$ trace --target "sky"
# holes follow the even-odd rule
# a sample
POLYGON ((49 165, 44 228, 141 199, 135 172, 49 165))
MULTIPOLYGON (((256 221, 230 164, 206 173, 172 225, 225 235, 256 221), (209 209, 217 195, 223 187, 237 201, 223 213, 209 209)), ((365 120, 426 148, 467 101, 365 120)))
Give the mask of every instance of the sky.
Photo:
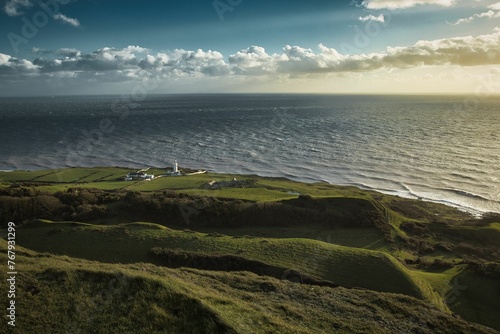
POLYGON ((500 1, 491 0, 340 0, 288 1, 261 0, 1 0, 0 23, 0 96, 22 96, 99 94, 242 93, 421 94, 497 94, 500 90, 500 1))

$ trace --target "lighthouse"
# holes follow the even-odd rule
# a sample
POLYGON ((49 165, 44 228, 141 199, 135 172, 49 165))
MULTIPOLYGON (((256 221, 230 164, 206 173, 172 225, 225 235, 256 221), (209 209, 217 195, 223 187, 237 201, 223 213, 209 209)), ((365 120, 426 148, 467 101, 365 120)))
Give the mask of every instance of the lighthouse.
POLYGON ((178 169, 178 165, 177 160, 174 161, 173 170, 173 174, 177 174, 179 173, 178 169))

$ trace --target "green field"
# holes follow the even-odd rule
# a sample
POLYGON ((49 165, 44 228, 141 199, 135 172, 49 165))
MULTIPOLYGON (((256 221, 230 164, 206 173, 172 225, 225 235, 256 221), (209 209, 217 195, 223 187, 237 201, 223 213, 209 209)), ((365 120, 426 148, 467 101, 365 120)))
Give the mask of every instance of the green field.
MULTIPOLYGON (((16 333, 131 333, 331 333, 381 333, 408 332, 433 333, 437 331, 445 333, 494 333, 493 330, 455 318, 417 299, 401 295, 341 288, 313 287, 244 272, 227 273, 189 269, 170 269, 145 263, 125 264, 112 264, 38 253, 18 247, 17 254, 20 275, 18 277, 16 333)), ((6 261, 6 242, 0 239, 1 260, 6 261)), ((7 289, 6 282, 2 280, 0 289, 7 289)))
POLYGON ((296 270, 321 279, 328 280, 345 287, 358 287, 378 291, 400 293, 423 299, 436 300, 435 296, 427 295, 430 290, 422 288, 423 282, 415 279, 413 275, 391 256, 385 253, 355 248, 344 247, 307 239, 267 239, 252 237, 236 237, 171 230, 159 225, 138 223, 115 226, 98 226, 85 224, 37 222, 35 227, 27 225, 20 228, 18 241, 23 245, 33 250, 104 262, 123 263, 148 262, 148 250, 157 247, 202 252, 206 254, 233 254, 242 256, 248 259, 261 261, 276 266, 296 270))
MULTIPOLYGON (((75 187, 84 188, 93 188, 105 190, 115 190, 124 189, 132 191, 143 191, 150 192, 166 190, 174 190, 194 195, 211 196, 225 198, 234 198, 257 201, 275 201, 297 197, 296 193, 318 197, 341 197, 346 196, 365 197, 367 193, 353 187, 341 187, 325 184, 305 184, 282 179, 262 178, 254 176, 246 176, 210 173, 187 176, 171 176, 161 177, 151 181, 123 181, 124 176, 134 170, 121 168, 68 168, 70 169, 36 171, 32 172, 22 171, 0 172, 0 182, 26 182, 37 185, 40 189, 51 192, 62 191, 75 187), (243 188, 226 188, 219 190, 206 190, 201 187, 211 181, 230 181, 235 177, 243 181, 255 179, 256 183, 251 187, 243 188)), ((159 176, 168 171, 160 169, 152 169, 147 173, 155 173, 159 176)))
MULTIPOLYGON (((93 325, 79 320, 59 330, 63 332, 79 327, 98 332, 141 332, 124 316, 131 306, 123 300, 123 295, 97 299, 90 296, 92 283, 102 290, 115 281, 117 271, 124 281, 138 283, 128 292, 139 301, 135 307, 153 306, 147 313, 153 320, 144 325, 153 332, 167 323, 171 331, 204 324, 214 332, 330 332, 333 327, 342 332, 395 332, 419 328, 424 332, 474 332, 489 331, 447 316, 452 312, 466 320, 500 330, 500 216, 489 215, 479 219, 444 205, 400 198, 374 192, 322 183, 306 184, 279 178, 209 173, 189 176, 164 176, 151 181, 123 181, 123 177, 132 170, 124 168, 71 168, 62 170, 0 172, 0 218, 3 224, 14 219, 17 226, 16 243, 31 250, 23 250, 27 273, 21 279, 37 282, 55 291, 52 296, 24 297, 33 302, 22 306, 32 311, 30 328, 36 332, 55 324, 40 320, 34 305, 50 302, 55 313, 59 302, 67 312, 75 312, 74 306, 64 299, 65 290, 54 287, 53 282, 63 282, 85 312, 92 312, 92 305, 103 304, 111 312, 117 312, 115 320, 106 319, 111 325, 105 329, 96 327, 104 315, 92 315, 97 320, 93 325), (308 308, 318 318, 306 320, 306 313, 294 303, 307 301, 308 308), (400 311, 411 319, 402 327, 393 327, 400 311), (226 182, 220 190, 207 190, 209 181, 226 182), (191 307, 192 311, 171 311, 176 302, 191 307), (353 316, 348 307, 363 308, 366 316, 353 316), (255 285, 277 287, 272 294, 255 289, 255 285), (304 284, 287 282, 290 272, 302 279, 304 284), (235 272, 222 269, 235 264, 223 262, 230 260, 241 264, 235 272), (167 257, 163 260, 152 255, 153 249, 161 249, 167 257), (420 307, 432 305, 433 318, 426 316, 420 307), (227 186, 234 177, 241 181, 240 186, 227 186), (155 297, 148 292, 154 288, 162 292, 155 297), (112 311, 114 302, 122 303, 119 309, 112 311), (201 319, 199 323, 189 323, 193 317, 201 319), (351 299, 357 302, 347 307, 346 301, 351 299), (286 295, 283 291, 294 291, 297 295, 286 295), (342 316, 331 312, 342 308, 342 316), (306 291, 315 291, 312 296, 305 296, 306 291), (449 319, 442 323, 435 319, 449 319)), ((166 169, 150 169, 147 173, 166 174, 166 169)), ((0 236, 7 237, 4 229, 0 236)))

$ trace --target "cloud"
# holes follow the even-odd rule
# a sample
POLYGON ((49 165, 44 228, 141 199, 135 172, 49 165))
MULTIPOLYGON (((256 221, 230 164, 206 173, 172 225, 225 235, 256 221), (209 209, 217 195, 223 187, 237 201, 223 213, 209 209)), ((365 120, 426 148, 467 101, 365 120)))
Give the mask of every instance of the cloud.
POLYGON ((196 51, 192 51, 181 49, 177 49, 169 53, 158 53, 155 55, 148 54, 145 58, 138 63, 139 68, 158 75, 177 78, 187 76, 195 77, 208 76, 221 76, 228 75, 230 71, 229 67, 226 63, 222 54, 216 51, 204 51, 200 49, 196 51))
POLYGON ((384 23, 385 21, 384 15, 382 14, 378 15, 380 16, 375 16, 371 14, 363 17, 359 17, 358 20, 362 22, 372 21, 377 22, 384 23))
POLYGON ((33 47, 31 50, 32 53, 37 54, 43 55, 52 54, 53 52, 53 51, 40 48, 36 47, 33 47))
POLYGON ((72 57, 72 58, 81 56, 81 51, 78 50, 73 48, 62 48, 58 50, 57 49, 56 54, 61 55, 67 57, 72 57))
POLYGON ((268 55, 263 47, 257 46, 251 46, 251 47, 241 50, 234 54, 229 56, 229 63, 233 65, 233 69, 237 74, 256 75, 274 72, 276 59, 275 56, 268 55))
POLYGON ((66 15, 59 13, 55 14, 54 13, 53 17, 55 20, 63 22, 63 23, 68 24, 75 27, 79 27, 80 25, 80 23, 78 19, 67 17, 66 15))
POLYGON ((500 10, 500 2, 497 2, 497 3, 489 5, 488 8, 492 10, 500 10))
POLYGON ((500 12, 498 11, 496 12, 492 10, 487 11, 489 12, 478 13, 480 14, 475 14, 469 17, 460 19, 453 23, 448 23, 453 25, 457 25, 471 22, 474 20, 481 18, 488 18, 488 19, 500 17, 500 12))
POLYGON ((149 50, 138 46, 128 46, 127 48, 121 49, 106 47, 95 51, 89 54, 82 54, 79 50, 66 48, 53 52, 53 56, 63 56, 64 58, 47 59, 43 58, 37 58, 32 62, 38 66, 40 74, 54 73, 59 72, 74 72, 77 76, 87 72, 114 72, 121 73, 130 70, 137 69, 140 61, 138 57, 146 53, 149 50))
POLYGON ((0 77, 6 76, 10 77, 14 75, 18 77, 20 75, 27 75, 34 74, 38 72, 39 68, 30 61, 25 59, 18 59, 9 55, 4 54, 0 53, 0 77))
POLYGON ((474 37, 470 36, 428 41, 423 40, 410 47, 390 47, 384 52, 355 55, 342 55, 335 49, 320 45, 318 52, 296 46, 285 46, 282 54, 268 55, 263 48, 255 47, 243 50, 228 58, 233 66, 234 73, 249 74, 260 73, 254 69, 259 67, 261 72, 269 74, 288 74, 293 75, 323 73, 361 72, 373 71, 384 68, 407 69, 428 66, 443 66, 447 65, 468 66, 474 66, 500 64, 500 54, 497 50, 500 43, 500 32, 496 31, 491 34, 474 37))
POLYGON ((497 52, 500 44, 500 30, 496 30, 490 34, 434 40, 422 40, 409 47, 389 47, 385 51, 367 54, 341 54, 336 49, 320 44, 316 50, 295 46, 286 45, 281 52, 269 54, 262 46, 251 46, 228 56, 226 60, 223 54, 217 51, 199 49, 195 51, 181 49, 165 52, 154 53, 150 50, 139 46, 130 46, 121 49, 109 47, 105 47, 90 53, 83 53, 79 50, 66 48, 53 51, 33 48, 34 60, 20 59, 0 53, 0 85, 13 80, 31 82, 43 82, 43 80, 64 80, 70 84, 121 83, 153 79, 165 81, 181 79, 192 80, 211 78, 232 79, 243 78, 291 78, 324 76, 329 73, 356 75, 379 70, 413 69, 451 65, 465 67, 488 65, 500 65, 500 52, 497 52))
POLYGON ((81 51, 78 50, 73 48, 62 48, 55 51, 51 50, 48 50, 36 47, 33 47, 31 50, 32 53, 37 55, 48 56, 48 55, 52 56, 56 56, 73 57, 77 57, 81 55, 81 51))
POLYGON ((5 13, 10 16, 19 16, 25 14, 19 9, 23 7, 28 8, 32 6, 33 6, 33 4, 31 0, 8 0, 5 5, 4 8, 5 13))
MULTIPOLYGON (((21 10, 24 8, 29 8, 33 6, 37 1, 31 0, 7 0, 7 1, 3 9, 7 15, 12 16, 18 16, 26 14, 21 10)), ((60 13, 55 13, 52 18, 63 23, 68 24, 75 27, 79 27, 80 23, 78 19, 69 17, 65 15, 60 13)), ((57 2, 57 8, 59 8, 59 4, 65 4, 70 0, 53 0, 57 2)))
POLYGON ((138 80, 154 76, 164 78, 195 77, 213 77, 230 75, 230 66, 226 63, 222 54, 216 51, 205 51, 201 50, 193 51, 178 49, 168 53, 151 54, 151 50, 138 46, 129 46, 122 49, 107 47, 85 54, 76 49, 65 48, 54 51, 49 51, 37 48, 31 49, 35 54, 41 56, 33 60, 32 64, 36 69, 35 74, 42 76, 73 78, 83 79, 100 77, 104 80, 113 81, 123 81, 138 80))
POLYGON ((484 18, 490 19, 495 18, 499 18, 500 16, 500 2, 498 2, 490 5, 486 8, 490 9, 486 12, 481 13, 477 13, 466 18, 464 18, 460 19, 453 23, 447 22, 448 23, 453 25, 457 25, 467 23, 469 23, 477 19, 484 18))
POLYGON ((456 2, 456 0, 364 0, 362 3, 363 6, 369 9, 375 9, 373 10, 382 9, 390 9, 390 10, 410 8, 419 5, 436 5, 440 6, 447 7, 453 6, 456 2))

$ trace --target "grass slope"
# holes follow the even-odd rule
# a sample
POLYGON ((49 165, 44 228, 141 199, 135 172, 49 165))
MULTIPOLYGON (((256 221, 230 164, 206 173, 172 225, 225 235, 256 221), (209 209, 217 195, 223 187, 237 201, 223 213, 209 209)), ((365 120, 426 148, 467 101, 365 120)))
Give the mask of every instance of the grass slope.
MULTIPOLYGON (((439 204, 400 198, 351 187, 341 187, 323 183, 305 184, 285 179, 210 173, 184 177, 167 177, 148 182, 126 182, 120 180, 131 169, 117 168, 70 168, 61 170, 0 172, 0 188, 5 196, 0 196, 0 215, 2 222, 12 219, 14 213, 21 217, 26 208, 35 215, 29 219, 42 217, 55 220, 78 220, 96 224, 115 224, 146 220, 181 229, 187 227, 202 233, 170 230, 160 226, 147 224, 101 227, 89 225, 52 225, 28 226, 19 237, 37 249, 110 262, 152 261, 146 254, 153 247, 211 254, 232 254, 278 267, 296 269, 318 278, 325 279, 347 286, 362 286, 385 291, 397 291, 424 298, 445 310, 444 302, 454 312, 471 321, 479 322, 500 330, 500 284, 498 280, 500 253, 500 216, 491 215, 483 219, 476 219, 452 208, 439 204), (65 204, 76 215, 53 218, 49 207, 60 208, 60 200, 51 195, 61 190, 65 194, 61 199, 74 198, 65 204), (233 177, 247 182, 244 188, 203 189, 203 185, 212 180, 229 182, 233 177), (130 211, 126 201, 113 202, 121 196, 135 198, 130 211), (186 208, 191 216, 187 226, 178 208, 186 208), (329 247, 326 242, 357 248, 329 247), (359 248, 381 251, 376 253, 357 252, 359 248), (494 268, 487 275, 476 268, 494 268), (99 193, 76 188, 105 190, 99 193), (313 196, 298 199, 298 194, 313 196), (225 198, 216 201, 213 197, 225 198)), ((167 170, 151 168, 150 173, 161 175, 167 170)))
MULTIPOLYGON (((22 171, 0 172, 0 182, 8 183, 13 182, 23 182, 38 186, 40 190, 52 192, 61 191, 76 187, 109 190, 125 189, 135 191, 150 191, 175 190, 193 195, 210 196, 225 198, 236 198, 257 201, 274 201, 288 199, 297 197, 296 193, 306 194, 321 197, 338 197, 342 196, 353 197, 366 197, 366 193, 354 187, 341 187, 325 184, 327 183, 306 184, 278 178, 261 178, 254 176, 247 176, 209 173, 189 176, 169 177, 162 177, 149 182, 139 181, 121 181, 126 174, 133 170, 122 168, 98 167, 100 168, 71 168, 54 170, 32 171, 22 171), (230 181, 235 177, 239 180, 251 180, 255 182, 252 187, 242 189, 232 188, 225 188, 218 190, 208 190, 202 189, 203 185, 213 180, 218 181, 230 181)), ((167 169, 152 169, 147 172, 159 175, 165 174, 167 169)))
POLYGON ((346 287, 359 287, 377 291, 400 293, 431 301, 445 310, 446 307, 421 280, 416 277, 390 255, 375 251, 345 247, 308 239, 278 239, 247 237, 234 237, 215 234, 211 235, 187 231, 172 230, 160 225, 145 223, 126 224, 115 226, 102 226, 74 223, 55 223, 39 221, 19 228, 18 241, 21 245, 34 250, 105 262, 133 263, 150 261, 148 254, 151 249, 155 247, 201 252, 208 254, 231 254, 304 273, 346 287))
MULTIPOLYGON (((243 272, 231 273, 203 271, 188 269, 170 269, 143 263, 125 265, 109 264, 46 254, 42 254, 17 247, 18 268, 16 304, 17 308, 15 333, 149 333, 373 333, 496 333, 493 330, 455 318, 419 300, 401 295, 340 288, 323 288, 301 285, 243 272)), ((0 260, 6 262, 6 242, 2 239, 0 243, 0 260)), ((0 289, 6 289, 6 283, 4 279, 0 283, 0 289)), ((6 299, 1 303, 6 306, 6 299)))

